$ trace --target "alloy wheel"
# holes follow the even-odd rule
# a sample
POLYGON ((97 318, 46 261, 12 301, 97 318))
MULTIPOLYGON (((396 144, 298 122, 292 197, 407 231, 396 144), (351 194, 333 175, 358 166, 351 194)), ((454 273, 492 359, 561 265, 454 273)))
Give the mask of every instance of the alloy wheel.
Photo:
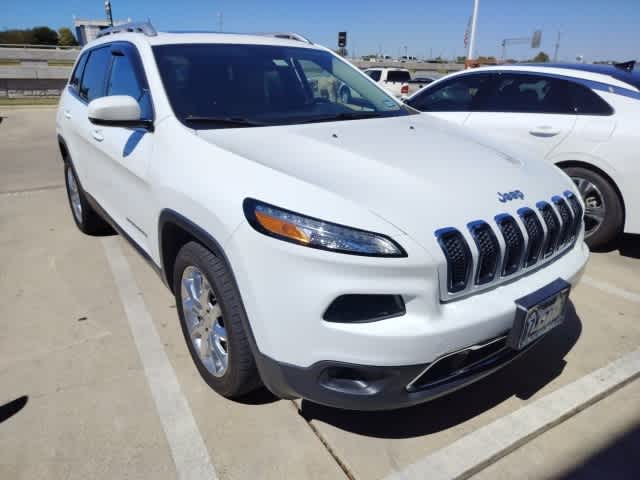
POLYGON ((594 234, 600 227, 605 219, 606 211, 606 204, 603 195, 596 185, 590 181, 579 177, 572 177, 572 178, 581 195, 585 205, 584 221, 585 223, 585 239, 594 234))
POLYGON ((196 266, 188 266, 182 274, 181 289, 181 298, 183 311, 191 343, 202 363, 212 375, 219 377, 223 376, 227 370, 229 360, 227 334, 221 308, 213 291, 204 274, 196 266))
POLYGON ((72 208, 74 216, 79 223, 83 222, 82 221, 82 207, 79 190, 75 177, 71 168, 69 166, 66 173, 69 192, 70 201, 72 208))

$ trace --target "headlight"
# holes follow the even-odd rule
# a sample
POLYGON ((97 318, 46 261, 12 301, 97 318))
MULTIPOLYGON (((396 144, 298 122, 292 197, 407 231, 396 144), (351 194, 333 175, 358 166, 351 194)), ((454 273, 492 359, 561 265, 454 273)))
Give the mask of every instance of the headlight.
POLYGON ((348 227, 305 216, 252 199, 246 198, 243 204, 245 216, 254 229, 269 236, 308 247, 355 255, 389 257, 406 257, 407 255, 403 248, 392 239, 385 235, 348 227))

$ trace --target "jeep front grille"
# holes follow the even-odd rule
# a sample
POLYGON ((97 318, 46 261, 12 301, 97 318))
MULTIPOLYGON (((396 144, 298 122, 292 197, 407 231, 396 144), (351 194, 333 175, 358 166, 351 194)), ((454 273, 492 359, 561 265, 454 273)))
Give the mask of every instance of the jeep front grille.
POLYGON ((554 196, 550 202, 542 201, 536 203, 536 209, 525 207, 518 210, 517 218, 505 213, 496 216, 492 223, 482 220, 473 221, 467 224, 468 233, 449 226, 438 230, 434 233, 444 255, 446 268, 442 271, 441 296, 442 300, 450 300, 510 279, 531 269, 553 260, 572 246, 578 237, 583 224, 583 208, 578 198, 573 193, 566 191, 564 197, 554 196))

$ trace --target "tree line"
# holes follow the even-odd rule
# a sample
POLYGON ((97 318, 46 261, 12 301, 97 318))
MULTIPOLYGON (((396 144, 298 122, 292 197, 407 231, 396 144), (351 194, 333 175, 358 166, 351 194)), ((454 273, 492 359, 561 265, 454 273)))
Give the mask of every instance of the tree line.
POLYGON ((79 45, 71 30, 67 27, 62 27, 56 31, 46 26, 39 26, 29 29, 13 29, 0 31, 0 44, 23 44, 72 46, 79 45))

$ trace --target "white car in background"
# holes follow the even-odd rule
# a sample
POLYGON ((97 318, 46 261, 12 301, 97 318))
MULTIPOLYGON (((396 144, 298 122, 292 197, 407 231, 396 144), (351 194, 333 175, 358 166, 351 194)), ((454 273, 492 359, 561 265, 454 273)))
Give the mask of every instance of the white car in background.
POLYGON ((640 233, 640 132, 638 125, 640 114, 640 74, 610 65, 562 64, 485 67, 453 74, 434 82, 406 100, 409 105, 419 110, 470 128, 495 139, 503 146, 506 142, 531 154, 547 159, 563 169, 575 182, 586 204, 585 220, 586 240, 591 247, 604 247, 616 239, 621 232, 640 233))
POLYGON ((366 74, 387 91, 396 97, 401 98, 406 98, 418 90, 424 85, 411 83, 412 79, 410 71, 402 68, 370 68, 363 71, 366 74))

